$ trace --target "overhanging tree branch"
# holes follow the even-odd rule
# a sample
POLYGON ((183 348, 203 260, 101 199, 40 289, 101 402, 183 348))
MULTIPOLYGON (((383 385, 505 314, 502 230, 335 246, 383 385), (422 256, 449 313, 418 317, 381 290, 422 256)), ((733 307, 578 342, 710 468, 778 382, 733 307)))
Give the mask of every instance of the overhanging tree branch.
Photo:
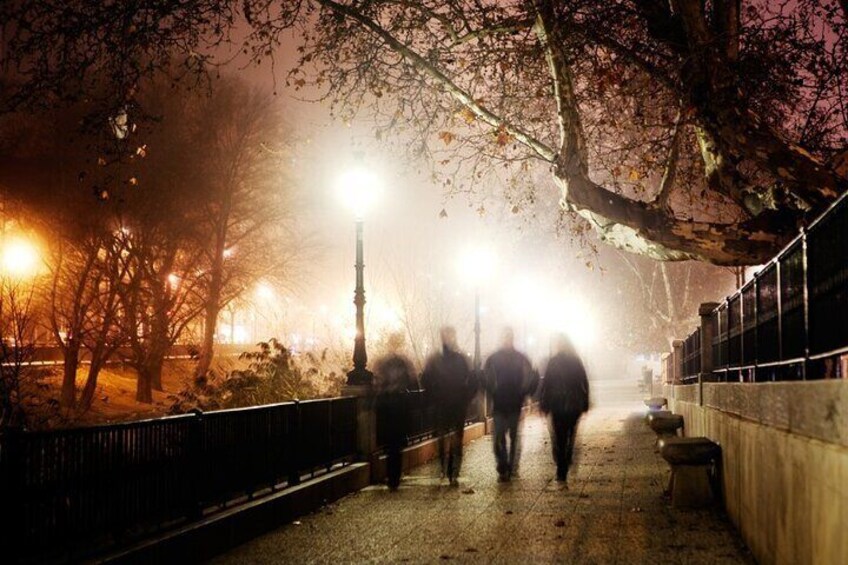
POLYGON ((570 70, 565 55, 561 50, 562 40, 558 35, 553 5, 550 0, 538 0, 534 3, 537 13, 537 20, 534 27, 546 56, 552 80, 560 132, 560 146, 556 160, 555 177, 563 192, 563 203, 588 220, 604 240, 622 249, 664 260, 706 259, 718 263, 739 261, 731 258, 747 248, 748 260, 757 255, 768 256, 774 249, 778 237, 765 231, 755 234, 747 225, 717 224, 679 220, 665 210, 615 193, 592 181, 588 174, 588 156, 570 70))
POLYGON ((722 152, 749 159, 771 173, 787 185, 793 194, 804 201, 809 208, 819 208, 831 201, 848 188, 848 182, 800 146, 785 140, 741 101, 737 82, 724 50, 717 47, 719 43, 709 29, 701 3, 684 0, 673 0, 672 4, 684 27, 690 54, 686 70, 682 76, 688 91, 688 103, 698 110, 699 125, 709 132, 719 145, 722 152))
POLYGON ((455 100, 470 110, 480 120, 495 128, 500 128, 529 148, 541 158, 552 163, 556 155, 552 149, 529 133, 499 116, 494 113, 477 101, 467 92, 454 83, 448 76, 412 49, 397 39, 385 29, 376 22, 350 7, 331 0, 315 0, 321 5, 357 22, 383 41, 394 51, 402 56, 420 72, 432 80, 455 100))
POLYGON ((674 183, 678 165, 679 153, 683 127, 682 120, 682 112, 679 108, 675 119, 674 128, 667 158, 665 163, 664 172, 659 188, 658 192, 652 203, 654 207, 664 210, 668 214, 672 213, 669 204, 669 200, 674 183))

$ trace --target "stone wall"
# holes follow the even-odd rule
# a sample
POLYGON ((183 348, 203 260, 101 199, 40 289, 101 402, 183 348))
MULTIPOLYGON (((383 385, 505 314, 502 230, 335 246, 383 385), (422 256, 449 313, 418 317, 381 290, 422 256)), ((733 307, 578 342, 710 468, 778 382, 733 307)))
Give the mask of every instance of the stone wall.
POLYGON ((669 409, 684 416, 686 436, 705 436, 722 445, 722 478, 724 502, 728 513, 760 563, 818 563, 825 564, 848 563, 848 381, 811 381, 792 383, 727 384, 710 383, 666 387, 669 409))

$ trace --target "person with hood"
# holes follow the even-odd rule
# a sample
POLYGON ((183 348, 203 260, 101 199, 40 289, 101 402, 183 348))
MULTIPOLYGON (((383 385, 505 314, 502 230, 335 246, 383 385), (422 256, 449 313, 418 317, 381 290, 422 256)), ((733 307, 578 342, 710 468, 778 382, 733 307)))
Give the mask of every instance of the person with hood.
POLYGON ((412 363, 402 352, 404 340, 403 333, 394 333, 388 337, 388 353, 376 362, 374 369, 378 416, 386 423, 386 459, 387 483, 390 490, 395 490, 399 487, 402 469, 402 452, 407 440, 408 416, 408 391, 417 389, 417 381, 412 363))
POLYGON ((422 384, 428 404, 434 415, 435 432, 438 439, 438 447, 442 476, 449 479, 451 486, 457 486, 461 467, 462 459, 464 426, 469 404, 476 393, 477 388, 467 356, 458 349, 455 328, 447 326, 441 329, 440 334, 442 345, 441 351, 431 356, 427 361, 422 376, 422 384))
POLYGON ((589 385, 585 368, 570 339, 564 335, 559 335, 556 340, 555 355, 549 360, 542 382, 540 394, 540 410, 550 416, 550 427, 552 439, 553 454, 557 469, 556 480, 565 483, 573 459, 574 443, 579 419, 589 408, 589 385))

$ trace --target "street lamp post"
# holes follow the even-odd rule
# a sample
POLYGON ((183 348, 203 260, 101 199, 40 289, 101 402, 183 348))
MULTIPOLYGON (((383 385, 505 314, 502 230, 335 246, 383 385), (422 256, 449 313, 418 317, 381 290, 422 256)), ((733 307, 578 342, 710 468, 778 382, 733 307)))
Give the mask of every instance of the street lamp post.
MULTIPOLYGON (((480 293, 481 284, 489 277, 494 266, 494 256, 488 249, 482 248, 467 249, 460 259, 460 267, 465 277, 473 284, 475 300, 474 309, 474 344, 473 367, 476 376, 480 376, 482 367, 481 348, 481 316, 480 293)), ((483 393, 479 406, 479 415, 483 420, 488 414, 486 397, 483 393)))
POLYGON ((358 168, 347 172, 340 180, 339 187, 341 195, 350 209, 354 211, 356 234, 356 262, 355 266, 356 282, 353 301, 356 308, 356 334, 354 342, 353 359, 353 368, 347 375, 347 384, 352 386, 371 385, 373 375, 367 368, 367 355, 365 339, 364 314, 365 299, 364 280, 364 254, 363 250, 364 228, 364 215, 368 207, 372 204, 377 192, 377 182, 373 174, 363 168, 358 168))
POLYGON ((364 221, 359 216, 356 220, 356 285, 354 293, 354 304, 356 308, 356 334, 354 342, 353 360, 354 368, 347 375, 349 385, 370 385, 373 375, 367 368, 367 354, 365 341, 364 310, 365 303, 363 243, 364 221))
POLYGON ((481 333, 481 327, 480 318, 481 314, 480 309, 480 294, 479 285, 475 285, 475 315, 474 334, 475 338, 473 364, 475 373, 479 373, 481 369, 481 347, 480 343, 481 333))

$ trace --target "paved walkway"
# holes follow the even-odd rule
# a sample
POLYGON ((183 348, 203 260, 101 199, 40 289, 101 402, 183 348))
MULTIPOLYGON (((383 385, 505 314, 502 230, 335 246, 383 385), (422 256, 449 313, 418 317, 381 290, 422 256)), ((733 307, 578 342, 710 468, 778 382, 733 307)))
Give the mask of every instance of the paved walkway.
POLYGON ((668 476, 667 466, 653 450, 653 434, 643 423, 641 406, 632 403, 610 404, 592 410, 584 420, 578 433, 578 459, 567 489, 553 480, 554 470, 545 420, 538 416, 529 416, 524 423, 521 476, 509 483, 497 483, 490 436, 468 445, 459 489, 437 479, 437 466, 430 464, 405 477, 397 493, 380 486, 369 487, 296 522, 254 540, 216 559, 221 563, 317 563, 394 562, 429 563, 445 561, 519 563, 556 562, 583 563, 754 563, 730 524, 713 511, 675 511, 661 495, 668 476))

